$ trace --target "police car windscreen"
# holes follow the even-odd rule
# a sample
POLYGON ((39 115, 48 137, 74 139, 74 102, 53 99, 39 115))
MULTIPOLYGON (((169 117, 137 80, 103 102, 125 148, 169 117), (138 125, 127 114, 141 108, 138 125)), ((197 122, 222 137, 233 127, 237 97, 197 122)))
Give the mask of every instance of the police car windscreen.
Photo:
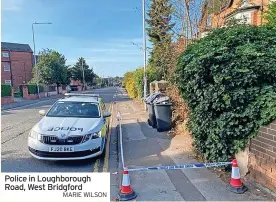
POLYGON ((97 103, 81 102, 68 102, 70 101, 63 102, 61 101, 54 104, 54 105, 47 114, 46 116, 51 117, 69 117, 88 118, 99 118, 100 116, 100 112, 99 107, 97 103))

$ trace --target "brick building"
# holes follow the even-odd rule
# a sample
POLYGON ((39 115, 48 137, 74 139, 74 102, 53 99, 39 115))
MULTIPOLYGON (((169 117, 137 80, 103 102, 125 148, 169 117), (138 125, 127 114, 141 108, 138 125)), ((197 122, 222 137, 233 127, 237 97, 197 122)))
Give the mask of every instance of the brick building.
POLYGON ((29 45, 27 44, 10 43, 6 42, 1 42, 1 83, 4 84, 8 84, 12 85, 14 89, 18 88, 18 86, 22 84, 27 83, 31 80, 33 76, 32 72, 33 66, 33 52, 29 45))
POLYGON ((263 17, 263 13, 267 11, 268 5, 271 1, 272 0, 229 0, 227 4, 217 13, 212 14, 212 21, 211 19, 212 27, 214 28, 223 26, 227 20, 231 19, 231 18, 243 20, 246 24, 259 26, 265 23, 265 19, 263 17))
POLYGON ((244 23, 251 25, 259 26, 266 23, 266 21, 264 18, 264 14, 268 9, 268 5, 275 0, 225 0, 223 5, 218 12, 210 13, 209 8, 210 6, 206 4, 203 6, 201 18, 199 24, 199 29, 201 37, 204 37, 211 30, 209 29, 225 26, 226 22, 232 19, 240 20, 244 23))

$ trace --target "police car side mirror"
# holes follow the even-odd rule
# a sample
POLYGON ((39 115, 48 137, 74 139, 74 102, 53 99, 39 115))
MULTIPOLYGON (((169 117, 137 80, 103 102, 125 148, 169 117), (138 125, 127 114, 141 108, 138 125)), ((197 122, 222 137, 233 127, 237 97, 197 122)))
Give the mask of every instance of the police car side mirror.
POLYGON ((45 110, 40 110, 39 113, 41 116, 45 116, 46 112, 45 110))
POLYGON ((104 118, 110 117, 111 115, 111 113, 109 112, 105 112, 103 115, 104 118))

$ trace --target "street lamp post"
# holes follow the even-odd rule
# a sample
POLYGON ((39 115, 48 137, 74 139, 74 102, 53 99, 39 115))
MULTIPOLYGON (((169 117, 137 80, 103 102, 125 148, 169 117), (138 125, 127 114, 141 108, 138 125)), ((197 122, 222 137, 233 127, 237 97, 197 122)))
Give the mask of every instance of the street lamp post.
MULTIPOLYGON (((147 92, 147 82, 146 67, 146 39, 145 24, 145 0, 142 0, 143 20, 143 43, 144 49, 143 47, 144 55, 144 99, 146 98, 147 92)), ((146 104, 145 107, 146 109, 146 104)))
MULTIPOLYGON (((48 22, 46 23, 39 23, 35 22, 33 23, 32 24, 32 29, 33 41, 34 55, 33 53, 34 57, 34 65, 36 66, 37 62, 36 56, 35 45, 35 38, 34 29, 34 25, 39 24, 53 24, 48 22)), ((39 88, 38 73, 38 68, 36 67, 36 82, 38 95, 39 97, 39 91, 40 93, 39 88)))
POLYGON ((84 91, 85 89, 85 84, 86 86, 85 82, 85 78, 84 71, 83 63, 84 57, 82 60, 82 69, 83 79, 84 91))

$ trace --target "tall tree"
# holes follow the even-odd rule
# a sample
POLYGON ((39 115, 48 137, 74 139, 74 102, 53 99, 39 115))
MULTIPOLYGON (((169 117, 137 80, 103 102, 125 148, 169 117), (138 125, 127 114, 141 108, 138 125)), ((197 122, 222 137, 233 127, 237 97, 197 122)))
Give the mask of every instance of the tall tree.
POLYGON ((82 57, 80 57, 76 63, 71 69, 70 67, 71 78, 73 78, 75 80, 79 80, 83 82, 83 71, 84 73, 84 79, 87 84, 90 85, 94 83, 94 80, 96 76, 92 69, 90 69, 88 64, 87 64, 85 59, 82 57))
POLYGON ((171 21, 171 15, 173 11, 172 5, 169 0, 153 0, 151 4, 150 8, 148 12, 149 19, 146 20, 149 27, 147 29, 149 37, 149 40, 153 43, 153 47, 151 53, 151 57, 149 61, 151 65, 159 67, 161 72, 162 72, 163 76, 166 75, 168 67, 170 64, 171 54, 173 50, 172 47, 172 29, 174 25, 171 21))
MULTIPOLYGON (((53 50, 48 49, 42 50, 39 54, 39 59, 37 64, 35 68, 34 69, 34 74, 36 78, 36 70, 38 70, 38 77, 39 83, 50 84, 56 84, 57 86, 58 87, 62 84, 67 84, 69 83, 67 75, 68 75, 68 68, 65 63, 66 61, 65 56, 58 52, 53 50)), ((58 92, 58 88, 57 89, 58 92)))

